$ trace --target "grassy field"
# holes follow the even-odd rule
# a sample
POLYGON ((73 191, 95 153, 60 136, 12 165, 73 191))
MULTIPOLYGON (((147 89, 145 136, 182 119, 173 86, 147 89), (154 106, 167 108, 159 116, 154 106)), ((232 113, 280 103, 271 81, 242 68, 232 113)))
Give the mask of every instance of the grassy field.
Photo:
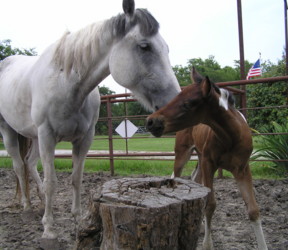
MULTIPOLYGON (((141 151, 166 152, 173 151, 174 147, 175 139, 173 138, 157 138, 150 136, 137 135, 132 138, 127 140, 128 145, 128 149, 132 151, 141 151)), ((107 136, 95 136, 92 144, 90 148, 92 150, 109 150, 109 142, 107 136)), ((113 150, 126 150, 126 140, 121 138, 120 136, 113 136, 113 150)), ((57 145, 57 149, 64 149, 71 148, 71 143, 67 142, 61 142, 57 145)))
MULTIPOLYGON (((114 166, 115 170, 115 174, 124 176, 142 174, 162 176, 170 176, 173 170, 173 161, 140 160, 125 160, 115 160, 114 166)), ((172 152, 174 147, 175 139, 173 138, 157 138, 146 136, 145 138, 131 139, 128 140, 128 147, 129 151, 145 151, 172 152)), ((273 163, 265 162, 250 162, 251 170, 254 178, 263 179, 279 178, 272 169, 273 163)), ((85 165, 85 172, 110 172, 110 165, 109 160, 91 159, 87 159, 85 165)), ((96 136, 91 147, 92 150, 108 150, 109 148, 107 137, 96 136)), ((71 171, 72 163, 70 159, 56 159, 55 164, 57 171, 71 171)), ((113 144, 114 150, 126 150, 126 141, 116 136, 114 137, 119 139, 113 140, 113 144)), ((190 161, 184 169, 183 176, 189 176, 195 167, 197 161, 190 161)), ((12 168, 12 161, 8 158, 0 158, 0 167, 12 168)), ((66 142, 62 142, 57 145, 57 149, 71 149, 71 144, 66 142)), ((228 172, 224 171, 224 176, 231 177, 232 175, 228 172)), ((39 171, 42 171, 41 163, 38 163, 38 167, 39 171)), ((0 143, 0 149, 4 149, 3 144, 0 143)))

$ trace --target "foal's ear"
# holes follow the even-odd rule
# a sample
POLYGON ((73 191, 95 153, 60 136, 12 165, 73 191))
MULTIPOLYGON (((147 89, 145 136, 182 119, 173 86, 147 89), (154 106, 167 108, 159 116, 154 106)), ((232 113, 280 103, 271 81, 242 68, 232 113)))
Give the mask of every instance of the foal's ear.
POLYGON ((194 66, 193 66, 190 73, 190 77, 192 81, 192 83, 196 83, 200 84, 203 80, 204 79, 196 70, 194 66))
POLYGON ((132 17, 134 13, 135 8, 135 4, 134 0, 123 0, 122 6, 125 14, 129 16, 130 17, 132 17))
POLYGON ((208 76, 206 76, 201 83, 201 87, 202 93, 204 98, 208 97, 212 94, 213 88, 213 84, 210 80, 208 76))

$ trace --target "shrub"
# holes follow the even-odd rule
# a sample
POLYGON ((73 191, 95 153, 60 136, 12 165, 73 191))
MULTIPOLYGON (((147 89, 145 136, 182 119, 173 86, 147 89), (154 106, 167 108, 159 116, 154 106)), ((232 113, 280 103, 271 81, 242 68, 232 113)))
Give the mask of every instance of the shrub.
MULTIPOLYGON (((254 153, 252 159, 256 159, 261 158, 272 160, 276 166, 273 167, 278 174, 284 177, 288 175, 288 133, 287 135, 288 129, 288 123, 281 125, 276 122, 272 122, 272 133, 279 133, 281 134, 269 135, 261 135, 258 141, 260 147, 254 153), (285 161, 278 161, 280 160, 287 160, 285 161)), ((268 126, 263 128, 263 133, 267 133, 271 132, 268 126)))

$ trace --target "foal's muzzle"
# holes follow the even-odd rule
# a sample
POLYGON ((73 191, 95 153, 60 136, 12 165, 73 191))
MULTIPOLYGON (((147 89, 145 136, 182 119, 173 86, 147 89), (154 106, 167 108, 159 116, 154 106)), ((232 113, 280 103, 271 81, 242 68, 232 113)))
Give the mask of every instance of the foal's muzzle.
POLYGON ((161 137, 163 135, 164 129, 164 123, 163 119, 155 118, 150 118, 148 117, 146 121, 146 128, 156 137, 161 137))

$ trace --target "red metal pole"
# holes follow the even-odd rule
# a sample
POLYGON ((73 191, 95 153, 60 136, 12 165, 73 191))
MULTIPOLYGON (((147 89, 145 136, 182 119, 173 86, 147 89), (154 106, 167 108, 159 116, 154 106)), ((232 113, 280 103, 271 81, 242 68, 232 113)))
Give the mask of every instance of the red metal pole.
POLYGON ((284 13, 285 29, 285 48, 286 46, 285 50, 286 64, 286 75, 288 75, 288 35, 287 20, 287 0, 284 0, 284 13))
POLYGON ((113 133, 112 116, 111 105, 110 98, 107 98, 107 103, 106 101, 107 109, 108 126, 108 130, 109 150, 110 168, 111 174, 113 177, 114 173, 114 165, 113 148, 113 133))
MULTIPOLYGON (((239 42, 240 62, 240 76, 241 80, 245 80, 245 69, 244 50, 244 44, 243 33, 242 14, 242 9, 241 0, 237 0, 237 6, 238 20, 238 24, 239 42)), ((241 89, 245 93, 241 94, 241 107, 245 109, 242 111, 244 116, 246 117, 246 109, 245 111, 246 105, 246 86, 242 84, 241 89)))

